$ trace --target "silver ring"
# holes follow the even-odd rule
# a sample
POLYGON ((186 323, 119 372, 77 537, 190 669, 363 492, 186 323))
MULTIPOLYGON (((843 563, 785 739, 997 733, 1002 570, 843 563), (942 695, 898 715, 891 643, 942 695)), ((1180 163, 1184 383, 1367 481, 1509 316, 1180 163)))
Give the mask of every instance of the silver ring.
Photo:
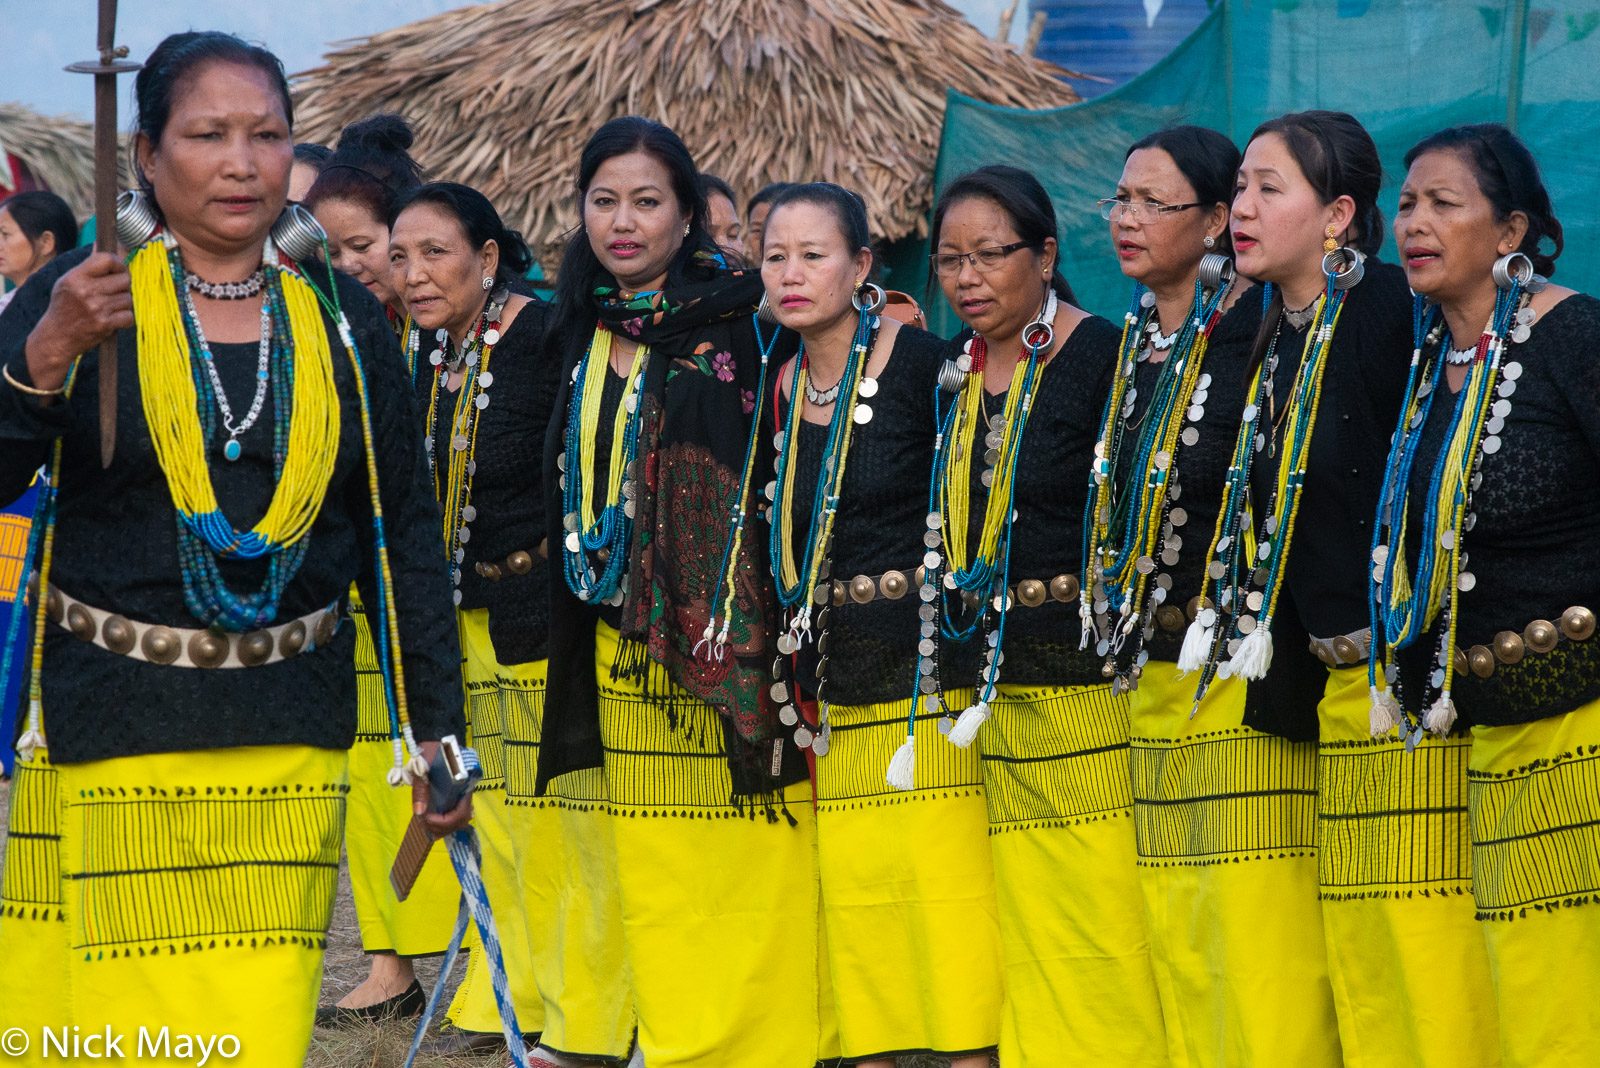
POLYGON ((871 282, 864 282, 856 289, 851 298, 853 307, 859 312, 870 315, 880 314, 887 302, 887 295, 883 288, 871 282), (876 296, 863 304, 862 296, 869 291, 876 296))
POLYGON ((1508 290, 1515 284, 1527 285, 1534 276, 1534 267, 1530 257, 1518 250, 1497 259, 1492 268, 1492 277, 1498 289, 1508 290))
POLYGON ((1202 257, 1198 270, 1198 280, 1203 289, 1218 290, 1230 284, 1235 275, 1235 266, 1230 257, 1216 253, 1209 253, 1202 257))
POLYGON ((1349 290, 1360 282, 1364 275, 1364 264, 1360 255, 1350 248, 1341 246, 1325 254, 1322 261, 1322 269, 1324 274, 1332 277, 1333 287, 1337 290, 1349 290))
POLYGON ((160 223, 150 199, 139 189, 128 189, 118 195, 116 203, 116 231, 119 242, 132 253, 153 238, 160 228, 160 223))

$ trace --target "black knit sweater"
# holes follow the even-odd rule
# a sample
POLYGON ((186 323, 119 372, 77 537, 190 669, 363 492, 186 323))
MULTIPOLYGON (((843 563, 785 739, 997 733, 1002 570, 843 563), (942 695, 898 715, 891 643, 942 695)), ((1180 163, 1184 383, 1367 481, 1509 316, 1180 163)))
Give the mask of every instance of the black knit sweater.
MULTIPOLYGON (((471 501, 476 513, 460 564, 462 609, 488 608, 490 635, 498 661, 509 666, 545 658, 548 636, 550 571, 542 479, 543 448, 558 386, 562 352, 547 339, 548 305, 535 299, 523 307, 491 352, 488 367, 493 383, 484 391, 490 402, 478 415, 474 453, 476 468, 471 477, 471 501), (526 551, 534 561, 531 571, 518 575, 505 566, 507 556, 526 551), (495 581, 478 573, 478 564, 497 565, 500 577, 495 581)), ((458 396, 440 384, 435 397, 436 374, 418 376, 421 405, 435 404, 434 456, 447 457, 458 396)), ((445 476, 442 469, 435 478, 442 488, 445 476)))
MULTIPOLYGON (((848 598, 829 612, 827 700, 836 705, 859 705, 908 699, 915 693, 918 625, 914 571, 922 563, 928 506, 928 487, 935 434, 933 396, 945 342, 926 331, 901 325, 890 358, 876 378, 877 394, 859 401, 873 412, 869 422, 854 426, 833 534, 832 579, 846 583, 861 575, 877 577, 892 569, 905 573, 909 585, 905 596, 895 600, 880 598, 864 604, 848 598)), ((828 432, 827 425, 801 422, 791 537, 796 562, 804 567, 806 537, 815 508, 815 490, 828 432)), ((815 691, 816 646, 808 643, 800 654, 800 686, 809 694, 815 691)))
MULTIPOLYGON (((329 646, 258 668, 213 670, 159 665, 114 654, 51 624, 45 630, 43 673, 44 721, 53 762, 70 763, 150 753, 274 744, 348 749, 356 729, 355 630, 343 625, 329 646)), ((152 445, 141 402, 136 334, 131 328, 118 334, 118 431, 114 461, 102 470, 99 452, 97 350, 82 356, 71 400, 44 407, 9 385, 0 389, 0 495, 9 501, 24 492, 57 438, 65 439, 50 582, 87 604, 145 623, 192 629, 201 625, 185 608, 172 498, 152 445)), ((403 357, 379 304, 364 287, 340 273, 337 293, 352 327, 366 378, 410 713, 418 740, 464 731, 458 649, 445 574, 440 562, 439 526, 403 357)), ((354 374, 332 321, 324 312, 340 406, 340 438, 334 472, 309 538, 306 561, 282 594, 277 621, 286 622, 343 600, 353 580, 367 605, 377 605, 372 512, 354 374)), ((248 527, 264 514, 275 488, 272 456, 274 416, 270 395, 258 421, 240 437, 242 459, 224 460, 221 433, 213 440, 208 464, 219 505, 235 526, 248 527)), ((0 318, 0 357, 14 378, 28 384, 25 339, 48 307, 54 281, 88 255, 87 250, 62 255, 28 281, 0 318)), ((230 398, 249 398, 253 392, 257 345, 212 344, 224 390, 230 398)), ((234 590, 256 589, 264 575, 265 561, 222 561, 221 572, 234 590)), ((307 277, 323 289, 325 270, 314 264, 307 277)))
MULTIPOLYGON (((1594 538, 1600 527, 1600 501, 1590 480, 1600 465, 1600 299, 1578 294, 1564 300, 1533 322, 1527 342, 1509 345, 1503 358, 1502 399, 1509 403, 1494 451, 1485 450, 1479 487, 1470 500, 1476 522, 1461 536, 1467 571, 1476 579, 1472 589, 1460 593, 1456 647, 1493 646, 1495 635, 1506 630, 1520 635, 1532 620, 1556 622, 1574 605, 1600 613, 1600 553, 1594 538), (1513 364, 1520 368, 1510 394, 1503 393, 1513 364)), ((1524 723, 1569 712, 1600 697, 1600 638, 1561 642, 1547 654, 1529 650, 1516 665, 1498 664, 1490 677, 1454 674, 1451 695, 1464 722, 1493 726, 1524 723)), ((1424 427, 1412 475, 1409 561, 1417 560, 1429 480, 1451 425, 1456 396, 1442 384, 1424 427)), ((1412 712, 1418 711, 1438 642, 1440 620, 1402 655, 1401 692, 1412 712)))

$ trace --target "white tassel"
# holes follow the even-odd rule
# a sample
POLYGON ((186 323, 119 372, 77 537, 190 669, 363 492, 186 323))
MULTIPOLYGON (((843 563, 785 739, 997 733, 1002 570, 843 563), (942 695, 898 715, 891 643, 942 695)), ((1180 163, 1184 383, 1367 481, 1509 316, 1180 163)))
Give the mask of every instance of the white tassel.
POLYGON ((1370 733, 1374 736, 1385 735, 1401 725, 1402 719, 1400 705, 1390 693, 1375 686, 1370 686, 1371 703, 1369 714, 1369 723, 1370 733))
POLYGON ((1442 737, 1448 734, 1455 722, 1457 715, 1454 705, 1446 689, 1427 712, 1424 721, 1424 727, 1442 737))
POLYGON ((16 751, 24 762, 32 762, 36 750, 46 748, 46 741, 42 731, 35 729, 29 729, 20 736, 17 744, 16 751))
POLYGON ((1214 641, 1214 632, 1212 628, 1203 627, 1198 619, 1191 622, 1186 631, 1177 661, 1177 665, 1180 675, 1199 670, 1204 667, 1206 657, 1214 641))
POLYGON ((947 736, 948 740, 957 747, 965 749, 975 740, 982 725, 989 719, 991 712, 990 706, 984 701, 980 700, 963 711, 947 736))
POLYGON ((896 789, 904 791, 914 790, 915 754, 915 738, 909 733, 906 740, 896 751, 887 770, 886 779, 887 783, 896 789))
POLYGON ((1272 663, 1273 645, 1268 627, 1259 623, 1255 630, 1244 638, 1237 652, 1231 660, 1232 673, 1247 680, 1258 680, 1266 676, 1272 663))

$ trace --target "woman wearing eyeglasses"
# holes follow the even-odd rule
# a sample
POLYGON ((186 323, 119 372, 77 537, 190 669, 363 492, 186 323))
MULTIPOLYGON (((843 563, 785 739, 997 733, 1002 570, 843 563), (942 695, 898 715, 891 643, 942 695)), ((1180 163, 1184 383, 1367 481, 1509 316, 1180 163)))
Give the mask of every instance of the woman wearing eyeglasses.
POLYGON ((1129 148, 1115 195, 1100 202, 1120 268, 1135 283, 1124 319, 1117 373, 1097 405, 1097 435, 1085 522, 1082 610, 1091 629, 1091 651, 1118 691, 1130 691, 1131 766, 1140 882, 1151 923, 1151 948, 1174 1064, 1187 1064, 1190 1037, 1181 1025, 1194 984, 1187 947, 1197 923, 1191 904, 1209 875, 1193 843, 1202 827, 1200 808, 1186 802, 1192 783, 1177 767, 1193 761, 1181 735, 1193 706, 1193 678, 1180 682, 1178 663, 1185 630, 1203 604, 1206 538, 1213 527, 1244 400, 1245 365, 1259 319, 1260 301, 1241 300, 1232 270, 1228 214, 1241 153, 1225 135, 1196 126, 1180 126, 1149 135, 1129 148))
POLYGON ((1093 650, 1080 649, 1079 586, 1083 514, 1094 433, 1114 366, 1118 334, 1112 324, 1079 310, 1057 264, 1056 215, 1047 195, 1034 176, 1012 167, 988 166, 957 179, 942 195, 934 213, 932 266, 946 298, 967 327, 951 344, 937 405, 942 434, 931 478, 926 562, 933 564, 921 587, 921 687, 915 762, 970 746, 979 754, 994 866, 1007 991, 999 1028, 1002 1063, 1027 1068, 1068 1064, 1165 1065, 1166 1045, 1136 872, 1129 783, 1127 699, 1114 693, 1093 650))

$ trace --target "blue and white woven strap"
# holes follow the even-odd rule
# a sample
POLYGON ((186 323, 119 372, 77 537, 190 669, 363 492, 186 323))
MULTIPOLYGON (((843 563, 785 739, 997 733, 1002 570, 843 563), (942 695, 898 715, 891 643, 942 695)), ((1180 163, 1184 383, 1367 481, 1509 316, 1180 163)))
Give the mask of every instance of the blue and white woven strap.
POLYGON ((475 834, 470 827, 446 836, 445 844, 462 889, 461 903, 452 937, 442 962, 439 976, 430 995, 403 1067, 411 1068, 426 1032, 434 1016, 466 931, 469 918, 477 924, 482 951, 489 967, 491 982, 505 1037, 515 1068, 527 1068, 527 1055, 511 996, 497 929, 481 874, 481 854, 475 834))

